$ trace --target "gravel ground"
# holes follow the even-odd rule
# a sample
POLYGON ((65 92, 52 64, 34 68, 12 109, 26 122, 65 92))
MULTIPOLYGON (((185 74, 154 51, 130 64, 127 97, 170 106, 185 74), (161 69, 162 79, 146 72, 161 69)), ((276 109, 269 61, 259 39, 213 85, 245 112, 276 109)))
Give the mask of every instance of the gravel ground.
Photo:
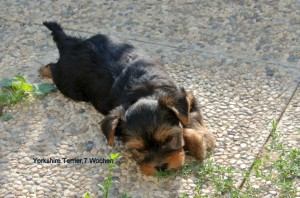
MULTIPOLYGON (((200 103, 205 120, 217 138, 217 146, 212 155, 216 165, 234 166, 238 172, 233 179, 238 186, 243 180, 243 173, 248 170, 266 142, 271 130, 269 124, 272 119, 280 119, 279 130, 284 132, 285 144, 290 147, 299 148, 299 124, 300 40, 300 0, 267 1, 255 2, 246 0, 238 1, 175 1, 106 1, 102 2, 78 0, 70 1, 35 1, 14 0, 0 2, 0 79, 21 73, 30 83, 52 82, 41 78, 37 71, 39 67, 57 59, 57 52, 49 33, 41 24, 43 20, 58 20, 69 34, 87 36, 100 32, 111 35, 117 38, 136 45, 152 54, 154 58, 160 59, 173 77, 179 84, 194 92, 200 103)), ((107 173, 108 165, 92 163, 81 164, 67 163, 42 164, 34 163, 33 158, 106 158, 106 154, 119 151, 123 157, 119 162, 119 168, 113 174, 114 183, 109 197, 121 197, 123 193, 133 197, 177 197, 183 194, 194 196, 197 177, 190 175, 163 179, 143 176, 130 155, 124 149, 123 143, 119 142, 112 148, 106 145, 106 141, 99 127, 99 123, 103 117, 88 104, 75 102, 64 97, 58 92, 31 103, 24 103, 4 109, 13 115, 13 119, 6 122, 0 121, 0 197, 82 197, 86 192, 90 192, 92 197, 102 197, 103 193, 99 189, 98 184, 102 183, 107 173)), ((262 191, 260 196, 273 197, 279 196, 277 190, 270 187, 262 191)), ((202 194, 212 196, 214 188, 209 185, 201 190, 202 194)), ((253 177, 251 181, 256 186, 267 186, 264 182, 253 177)), ((299 180, 295 182, 299 190, 299 180)))

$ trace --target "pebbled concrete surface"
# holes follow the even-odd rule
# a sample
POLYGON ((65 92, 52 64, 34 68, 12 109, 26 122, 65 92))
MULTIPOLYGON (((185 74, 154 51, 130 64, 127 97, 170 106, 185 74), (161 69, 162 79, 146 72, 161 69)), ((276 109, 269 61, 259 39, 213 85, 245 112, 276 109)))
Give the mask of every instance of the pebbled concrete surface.
MULTIPOLYGON (((273 119, 280 119, 280 129, 285 133, 287 144, 299 145, 299 135, 294 129, 299 128, 299 118, 298 111, 300 72, 300 16, 300 4, 299 0, 277 1, 200 1, 111 1, 36 1, 14 0, 0 2, 0 79, 20 73, 31 83, 47 82, 39 76, 37 71, 39 67, 57 59, 57 52, 49 33, 41 24, 45 20, 58 20, 71 35, 89 36, 97 32, 105 33, 140 47, 162 61, 170 73, 179 84, 194 92, 200 102, 205 120, 217 137, 217 147, 212 156, 216 165, 228 165, 236 167, 235 182, 238 186, 243 179, 243 173, 249 169, 265 143, 270 133, 269 123, 273 119)), ((120 152, 123 157, 118 164, 120 168, 114 172, 114 181, 118 182, 113 185, 110 197, 121 197, 123 193, 133 197, 177 197, 183 194, 194 196, 197 178, 192 175, 163 179, 143 176, 120 142, 113 148, 107 147, 98 123, 103 117, 86 103, 77 103, 64 97, 59 93, 54 93, 41 100, 26 104, 20 104, 4 109, 13 115, 13 119, 7 122, 0 122, 0 195, 4 197, 82 197, 85 192, 90 192, 93 197, 103 197, 102 193, 97 185, 102 183, 107 172, 107 164, 35 164, 32 158, 84 158, 95 157, 100 158, 112 152, 120 152)), ((209 185, 201 190, 201 194, 212 196, 214 188, 209 185)), ((266 190, 265 196, 276 197, 272 190, 266 190)))

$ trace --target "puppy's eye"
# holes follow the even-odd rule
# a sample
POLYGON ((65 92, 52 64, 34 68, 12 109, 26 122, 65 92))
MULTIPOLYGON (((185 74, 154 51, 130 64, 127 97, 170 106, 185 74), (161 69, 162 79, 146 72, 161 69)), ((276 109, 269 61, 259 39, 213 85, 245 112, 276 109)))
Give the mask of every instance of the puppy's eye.
POLYGON ((134 150, 137 150, 135 151, 141 152, 145 152, 145 149, 143 148, 138 148, 134 150))
POLYGON ((165 140, 166 143, 168 143, 172 141, 173 137, 174 136, 168 136, 165 140))

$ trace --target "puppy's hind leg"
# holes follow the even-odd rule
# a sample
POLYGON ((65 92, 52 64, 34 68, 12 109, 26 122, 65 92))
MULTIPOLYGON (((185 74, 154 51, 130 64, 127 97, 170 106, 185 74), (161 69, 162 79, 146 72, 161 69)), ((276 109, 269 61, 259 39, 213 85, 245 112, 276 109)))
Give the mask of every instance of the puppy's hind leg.
POLYGON ((43 77, 52 78, 51 66, 52 67, 56 66, 55 65, 55 63, 50 63, 45 66, 40 67, 39 72, 43 77))

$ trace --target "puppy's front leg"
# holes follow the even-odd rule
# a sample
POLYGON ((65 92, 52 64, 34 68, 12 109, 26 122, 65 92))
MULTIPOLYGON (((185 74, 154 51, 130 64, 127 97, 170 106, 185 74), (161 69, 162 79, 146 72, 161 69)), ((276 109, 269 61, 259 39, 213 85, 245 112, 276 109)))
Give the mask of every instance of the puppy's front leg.
POLYGON ((206 156, 207 150, 209 151, 215 147, 215 138, 213 134, 207 129, 205 127, 202 127, 198 128, 185 128, 183 132, 183 135, 185 143, 184 150, 189 151, 191 155, 195 157, 197 160, 201 160, 202 161, 206 156))
POLYGON ((43 77, 52 78, 51 66, 52 67, 56 64, 54 63, 49 63, 48 65, 44 66, 42 66, 39 70, 39 72, 43 77))

